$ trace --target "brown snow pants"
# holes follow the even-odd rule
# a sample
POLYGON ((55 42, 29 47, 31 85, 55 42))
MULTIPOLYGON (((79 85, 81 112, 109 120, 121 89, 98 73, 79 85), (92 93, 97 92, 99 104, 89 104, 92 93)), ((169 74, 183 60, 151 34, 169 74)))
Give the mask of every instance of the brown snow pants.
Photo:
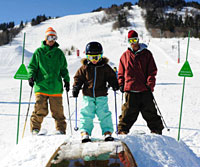
POLYGON ((33 112, 30 119, 30 127, 31 133, 33 129, 37 129, 40 130, 42 122, 43 122, 43 118, 48 115, 48 101, 49 99, 50 108, 52 116, 55 120, 56 131, 57 130, 64 132, 66 131, 66 126, 65 117, 63 111, 62 97, 56 97, 40 95, 36 95, 36 101, 33 112))
POLYGON ((145 120, 147 123, 147 125, 151 131, 162 131, 164 128, 161 118, 157 113, 153 99, 152 93, 148 91, 144 91, 146 92, 136 92, 138 93, 132 92, 126 92, 125 95, 125 102, 122 106, 122 113, 119 117, 119 121, 118 128, 119 131, 127 132, 127 134, 134 123, 135 123, 139 114, 140 111, 142 115, 142 116, 145 120))

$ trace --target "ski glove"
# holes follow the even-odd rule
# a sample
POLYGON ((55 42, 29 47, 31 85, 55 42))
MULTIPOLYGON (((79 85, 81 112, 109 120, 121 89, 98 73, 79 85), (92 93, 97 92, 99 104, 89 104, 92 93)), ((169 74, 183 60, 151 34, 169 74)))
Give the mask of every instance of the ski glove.
POLYGON ((150 86, 146 85, 146 87, 148 90, 148 91, 152 92, 152 90, 150 86))
POLYGON ((73 97, 78 97, 79 92, 79 88, 77 87, 73 87, 72 93, 73 97))
POLYGON ((119 90, 119 85, 118 84, 113 86, 112 87, 114 91, 115 91, 119 90))
POLYGON ((34 85, 34 78, 33 77, 28 80, 30 86, 33 87, 34 85))
POLYGON ((121 87, 119 88, 122 93, 124 93, 124 85, 121 85, 123 86, 119 86, 121 87))
POLYGON ((69 92, 70 88, 70 83, 65 81, 64 82, 64 86, 67 92, 69 92))

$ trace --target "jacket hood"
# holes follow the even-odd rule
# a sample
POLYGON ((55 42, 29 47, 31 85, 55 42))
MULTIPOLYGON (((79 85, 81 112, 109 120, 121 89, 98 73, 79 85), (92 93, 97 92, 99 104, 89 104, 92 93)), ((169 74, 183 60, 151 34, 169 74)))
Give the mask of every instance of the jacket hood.
MULTIPOLYGON (((109 61, 110 60, 106 57, 102 57, 102 58, 96 65, 96 66, 104 64, 107 64, 109 61)), ((81 59, 82 66, 83 65, 87 65, 92 64, 90 61, 89 62, 87 58, 85 58, 81 59)))
POLYGON ((128 48, 128 50, 129 50, 136 54, 144 50, 145 48, 146 50, 148 46, 147 45, 143 43, 139 43, 139 47, 140 46, 139 50, 136 51, 136 52, 131 49, 133 48, 128 48))

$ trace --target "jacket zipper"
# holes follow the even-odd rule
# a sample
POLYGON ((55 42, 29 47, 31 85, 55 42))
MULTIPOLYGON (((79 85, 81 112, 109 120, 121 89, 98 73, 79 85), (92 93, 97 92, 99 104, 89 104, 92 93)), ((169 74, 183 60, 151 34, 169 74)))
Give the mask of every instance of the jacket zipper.
POLYGON ((93 97, 95 97, 95 91, 96 79, 96 68, 98 67, 95 67, 94 70, 94 76, 93 89, 93 97))

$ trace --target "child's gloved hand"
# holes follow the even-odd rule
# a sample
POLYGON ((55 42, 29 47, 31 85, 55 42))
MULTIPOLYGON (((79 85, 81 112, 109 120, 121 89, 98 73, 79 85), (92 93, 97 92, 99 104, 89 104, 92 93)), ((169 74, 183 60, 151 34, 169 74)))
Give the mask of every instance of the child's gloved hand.
POLYGON ((79 91, 78 87, 73 87, 72 92, 73 97, 78 97, 79 91))
POLYGON ((112 87, 114 91, 120 90, 119 89, 119 85, 115 85, 112 87))

